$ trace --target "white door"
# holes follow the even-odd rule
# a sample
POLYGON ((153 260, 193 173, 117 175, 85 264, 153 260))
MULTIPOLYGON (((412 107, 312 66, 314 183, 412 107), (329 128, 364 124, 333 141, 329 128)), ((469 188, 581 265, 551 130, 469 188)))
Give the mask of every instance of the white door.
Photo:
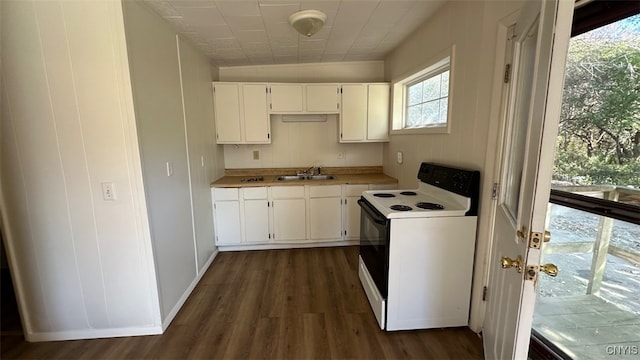
POLYGON ((494 216, 494 229, 487 298, 488 302, 483 331, 483 339, 486 357, 490 359, 527 359, 535 297, 535 281, 525 279, 529 266, 539 266, 539 251, 528 247, 533 232, 544 234, 544 221, 548 199, 553 161, 554 142, 557 131, 564 69, 574 2, 536 0, 525 3, 512 34, 513 73, 509 84, 501 150, 498 200, 494 216))

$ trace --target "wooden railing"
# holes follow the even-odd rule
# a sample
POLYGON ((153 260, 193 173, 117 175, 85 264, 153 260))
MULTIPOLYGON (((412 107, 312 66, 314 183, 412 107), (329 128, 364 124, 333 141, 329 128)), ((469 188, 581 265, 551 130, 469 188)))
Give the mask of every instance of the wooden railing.
MULTIPOLYGON (((608 254, 625 259, 636 264, 640 264, 640 253, 612 245, 611 238, 614 219, 628 222, 640 225, 640 190, 626 187, 604 185, 602 186, 561 186, 553 187, 550 198, 550 203, 568 207, 595 214, 600 216, 596 239, 592 241, 565 243, 548 243, 543 246, 543 254, 593 253, 589 280, 586 293, 595 295, 599 293, 606 265, 606 258, 608 254)), ((550 211, 547 211, 547 216, 550 217, 550 211)))

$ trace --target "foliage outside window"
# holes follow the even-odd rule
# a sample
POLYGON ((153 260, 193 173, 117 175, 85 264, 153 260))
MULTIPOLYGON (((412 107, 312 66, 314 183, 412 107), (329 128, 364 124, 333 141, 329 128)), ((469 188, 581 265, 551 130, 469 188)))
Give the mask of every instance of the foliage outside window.
POLYGON ((427 67, 395 83, 393 93, 393 122, 392 133, 398 134, 407 133, 448 133, 450 128, 449 113, 450 102, 449 101, 451 88, 450 84, 453 73, 452 63, 453 55, 453 48, 444 54, 439 56, 427 67))
POLYGON ((629 186, 640 188, 640 15, 631 17, 572 38, 569 49, 565 80, 565 85, 554 169, 554 180, 566 182, 576 185, 590 185, 603 184, 629 186))
POLYGON ((446 126, 448 110, 449 68, 438 74, 430 74, 425 79, 421 78, 416 82, 406 86, 408 96, 407 97, 405 113, 406 115, 404 128, 430 127, 433 126, 446 126))

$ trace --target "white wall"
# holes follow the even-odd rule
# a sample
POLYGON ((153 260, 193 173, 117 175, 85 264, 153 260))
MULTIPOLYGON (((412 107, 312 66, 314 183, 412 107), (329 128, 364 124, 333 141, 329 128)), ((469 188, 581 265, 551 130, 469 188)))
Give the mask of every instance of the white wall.
POLYGON ((140 149, 142 157, 144 182, 157 272, 163 323, 166 327, 181 307, 215 254, 210 184, 222 169, 216 154, 221 147, 214 144, 212 87, 210 82, 211 68, 208 59, 185 40, 179 37, 171 26, 142 2, 126 1, 124 5, 124 15, 140 149))
MULTIPOLYGON (((327 122, 293 123, 284 123, 280 115, 271 115, 272 144, 266 145, 224 145, 225 168, 262 168, 328 166, 336 167, 347 166, 382 166, 382 143, 354 144, 339 144, 339 123, 337 115, 329 115, 327 122), (253 150, 259 150, 260 160, 253 160, 253 150), (338 153, 344 153, 344 158, 339 158, 338 153)), ((384 64, 380 61, 362 62, 324 63, 310 64, 220 67, 219 72, 220 81, 307 82, 383 82, 384 72, 384 64)))
POLYGON ((29 341, 158 333, 161 329, 157 291, 130 89, 121 4, 114 1, 2 1, 1 21, 2 45, 1 198, 3 224, 26 337, 29 341), (103 200, 101 182, 113 182, 117 199, 113 201, 103 200))
POLYGON ((499 88, 501 72, 494 69, 500 47, 496 42, 500 20, 518 10, 521 5, 519 1, 450 1, 438 10, 428 21, 397 48, 385 60, 385 79, 393 83, 429 65, 429 61, 455 44, 455 71, 451 99, 451 134, 407 135, 392 135, 389 144, 384 146, 384 172, 398 178, 400 188, 411 188, 417 185, 416 175, 420 162, 431 161, 474 169, 481 170, 481 189, 473 296, 470 326, 475 331, 481 330, 484 309, 482 303, 482 287, 486 284, 488 247, 493 203, 491 198, 497 137, 497 123, 491 114, 500 101, 493 93, 497 83, 499 88), (396 163, 396 154, 400 150, 404 155, 404 161, 401 165, 396 163))

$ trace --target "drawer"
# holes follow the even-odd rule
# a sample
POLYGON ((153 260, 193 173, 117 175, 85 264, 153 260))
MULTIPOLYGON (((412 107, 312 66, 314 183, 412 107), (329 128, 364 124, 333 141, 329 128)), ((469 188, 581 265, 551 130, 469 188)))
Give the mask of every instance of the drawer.
POLYGON ((304 186, 275 186, 271 188, 271 192, 273 199, 294 198, 305 198, 304 186))
POLYGON ((248 187, 246 188, 242 188, 243 198, 246 199, 267 199, 267 187, 248 187))
POLYGON ((214 200, 216 201, 237 200, 239 199, 239 195, 238 188, 214 188, 214 200))
POLYGON ((344 196, 346 197, 361 196, 362 192, 365 191, 369 190, 369 185, 345 185, 344 188, 344 196))
POLYGON ((341 197, 341 185, 327 185, 323 186, 309 186, 310 194, 310 198, 327 197, 341 197))

